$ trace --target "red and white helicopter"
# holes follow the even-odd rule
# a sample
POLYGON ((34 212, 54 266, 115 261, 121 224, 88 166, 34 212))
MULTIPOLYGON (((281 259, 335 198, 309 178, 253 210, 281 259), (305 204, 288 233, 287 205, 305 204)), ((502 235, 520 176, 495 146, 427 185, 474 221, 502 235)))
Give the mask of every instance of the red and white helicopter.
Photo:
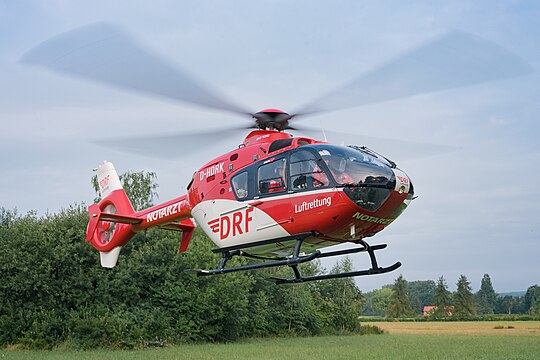
MULTIPOLYGON (((181 231, 180 252, 186 251, 197 223, 218 247, 213 251, 221 253, 222 259, 217 268, 210 270, 192 270, 201 276, 251 269, 286 265, 293 269, 294 277, 287 279, 275 279, 277 283, 285 283, 385 273, 402 266, 399 262, 387 267, 378 266, 375 252, 387 245, 369 245, 366 240, 389 226, 407 207, 415 194, 410 178, 392 161, 365 147, 359 146, 340 146, 306 137, 294 137, 284 131, 293 128, 289 122, 307 114, 362 105, 525 74, 532 71, 528 64, 513 54, 488 41, 460 31, 450 32, 391 61, 347 85, 320 98, 292 115, 277 109, 266 109, 253 114, 219 97, 164 61, 145 50, 115 25, 96 23, 67 32, 42 43, 23 56, 22 62, 45 67, 55 71, 197 105, 250 116, 254 119, 253 129, 237 148, 208 162, 195 172, 185 195, 141 211, 134 211, 112 164, 106 161, 96 169, 102 200, 90 206, 86 239, 100 252, 102 266, 115 267, 121 249, 136 233, 152 227, 181 231), (372 267, 364 270, 307 277, 301 275, 297 265, 314 259, 367 251, 372 267), (246 256, 260 260, 250 265, 227 267, 227 262, 235 256, 246 256), (352 248, 323 252, 319 250, 340 243, 357 244, 352 248)), ((195 135, 177 136, 178 148, 182 148, 184 139, 195 135)), ((108 143, 113 146, 126 141, 113 139, 108 143)))

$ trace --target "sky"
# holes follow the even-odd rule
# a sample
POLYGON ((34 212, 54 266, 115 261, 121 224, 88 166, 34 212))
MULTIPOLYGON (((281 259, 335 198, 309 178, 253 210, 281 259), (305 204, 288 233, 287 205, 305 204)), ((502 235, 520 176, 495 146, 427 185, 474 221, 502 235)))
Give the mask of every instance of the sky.
MULTIPOLYGON (((540 215, 540 126, 538 120, 540 113, 540 3, 533 1, 256 1, 60 1, 0 1, 0 149, 1 153, 0 206, 23 214, 34 209, 41 215, 56 212, 74 203, 91 203, 94 196, 90 181, 94 168, 105 159, 113 162, 119 173, 129 170, 157 172, 160 202, 183 194, 194 171, 214 157, 235 148, 247 133, 240 131, 218 143, 211 141, 189 146, 179 145, 163 158, 127 153, 98 145, 92 141, 114 137, 203 131, 248 124, 236 115, 132 93, 21 64, 18 60, 31 48, 57 34, 102 20, 119 25, 150 50, 247 109, 278 108, 291 111, 346 83, 411 49, 455 29, 487 39, 520 56, 536 71, 526 75, 315 115, 302 120, 302 124, 325 131, 343 133, 330 138, 333 142, 366 145, 394 160, 412 179, 417 197, 396 222, 372 239, 372 243, 387 243, 389 248, 379 253, 379 263, 386 266, 400 260, 404 265, 394 273, 356 279, 361 290, 368 291, 392 282, 400 273, 408 280, 434 280, 443 275, 452 291, 461 273, 467 276, 474 291, 478 291, 483 274, 489 274, 497 292, 520 291, 540 282, 540 238, 537 226, 540 215)), ((368 265, 358 254, 352 258, 359 268, 368 265)))

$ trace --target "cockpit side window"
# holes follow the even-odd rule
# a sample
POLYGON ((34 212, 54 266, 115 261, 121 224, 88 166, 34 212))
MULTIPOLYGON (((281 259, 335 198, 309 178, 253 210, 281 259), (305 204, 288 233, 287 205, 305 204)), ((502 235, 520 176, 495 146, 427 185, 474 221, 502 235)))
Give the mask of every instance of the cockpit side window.
POLYGON ((248 173, 245 171, 234 176, 231 180, 232 187, 235 194, 238 200, 242 200, 248 197, 248 173))
POLYGON ((282 158, 267 164, 260 166, 258 170, 258 185, 259 193, 262 195, 266 194, 286 191, 287 187, 286 185, 285 168, 286 159, 282 158))
POLYGON ((290 156, 290 172, 292 188, 294 190, 306 190, 328 186, 330 183, 329 178, 325 172, 318 166, 318 159, 312 152, 305 150, 297 151, 290 156))

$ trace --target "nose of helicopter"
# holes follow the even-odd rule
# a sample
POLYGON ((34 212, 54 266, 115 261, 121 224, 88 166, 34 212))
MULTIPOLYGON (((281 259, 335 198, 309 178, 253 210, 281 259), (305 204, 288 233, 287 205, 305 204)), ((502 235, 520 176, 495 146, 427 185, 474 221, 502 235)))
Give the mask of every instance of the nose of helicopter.
POLYGON ((411 197, 413 193, 413 187, 409 177, 402 171, 399 169, 395 168, 391 170, 394 172, 395 180, 395 185, 394 190, 395 190, 400 194, 407 193, 411 192, 411 197))
POLYGON ((368 164, 358 165, 358 169, 362 168, 363 171, 368 172, 363 174, 363 180, 348 184, 344 188, 344 193, 358 206, 362 209, 371 212, 377 212, 386 202, 391 202, 393 207, 404 208, 398 213, 400 214, 408 205, 413 196, 413 187, 409 178, 404 172, 397 168, 381 167, 374 167, 368 164))

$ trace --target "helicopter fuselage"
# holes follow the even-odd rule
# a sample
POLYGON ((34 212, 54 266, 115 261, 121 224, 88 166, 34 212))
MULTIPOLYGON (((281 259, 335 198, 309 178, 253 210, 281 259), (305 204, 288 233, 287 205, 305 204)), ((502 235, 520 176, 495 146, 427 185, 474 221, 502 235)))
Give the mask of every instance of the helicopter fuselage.
POLYGON ((188 189, 188 201, 191 207, 191 215, 202 229, 219 248, 246 245, 244 252, 254 255, 276 258, 290 256, 295 241, 274 243, 250 248, 250 244, 263 240, 280 238, 310 231, 317 235, 304 240, 303 248, 306 252, 344 242, 355 242, 374 235, 394 221, 408 205, 413 195, 413 189, 409 177, 391 162, 365 148, 338 146, 304 137, 294 137, 287 133, 271 130, 255 130, 250 133, 238 148, 209 162, 195 173, 188 189))
POLYGON ((96 170, 103 200, 89 208, 90 220, 87 232, 87 240, 102 253, 104 260, 111 251, 115 264, 118 250, 138 232, 153 227, 183 231, 180 252, 187 249, 196 222, 220 249, 236 248, 248 255, 273 259, 288 258, 294 251, 297 234, 311 234, 302 238, 302 252, 310 253, 322 248, 342 243, 363 243, 363 239, 375 235, 393 222, 409 204, 413 197, 413 186, 408 176, 391 161, 364 147, 335 145, 305 137, 295 137, 279 130, 253 130, 238 148, 212 160, 195 172, 185 195, 134 213, 111 163, 104 163, 96 170))

